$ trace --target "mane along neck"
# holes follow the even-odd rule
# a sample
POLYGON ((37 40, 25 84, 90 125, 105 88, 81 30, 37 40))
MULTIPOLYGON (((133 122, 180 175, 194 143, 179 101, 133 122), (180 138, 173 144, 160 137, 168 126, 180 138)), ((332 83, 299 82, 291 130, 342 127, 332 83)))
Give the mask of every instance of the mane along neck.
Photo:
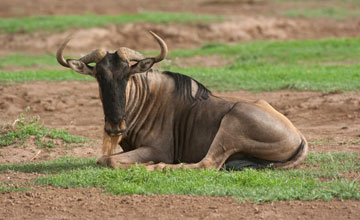
POLYGON ((199 102, 207 100, 212 93, 203 85, 194 79, 183 74, 166 71, 162 72, 155 70, 150 70, 144 73, 135 74, 129 77, 126 89, 126 122, 129 126, 127 127, 131 128, 132 124, 137 123, 139 119, 147 116, 151 110, 160 106, 166 106, 166 104, 170 99, 172 103, 179 101, 184 104, 191 106, 199 102))

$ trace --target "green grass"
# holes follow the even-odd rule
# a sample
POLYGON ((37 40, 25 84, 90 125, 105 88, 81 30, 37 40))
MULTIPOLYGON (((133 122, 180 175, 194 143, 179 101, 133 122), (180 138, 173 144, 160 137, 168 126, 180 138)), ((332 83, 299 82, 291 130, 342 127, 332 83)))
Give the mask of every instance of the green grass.
POLYGON ((93 187, 103 189, 110 194, 173 194, 227 196, 233 196, 242 201, 260 202, 284 200, 330 200, 334 198, 342 199, 360 199, 359 182, 334 175, 329 177, 328 173, 333 173, 341 171, 360 171, 359 154, 343 153, 321 154, 311 153, 305 164, 311 167, 304 170, 247 170, 240 172, 230 172, 226 171, 220 172, 213 170, 168 170, 147 172, 144 167, 134 166, 127 170, 103 168, 95 164, 96 159, 62 158, 51 161, 38 163, 12 164, 0 165, 0 173, 9 172, 24 172, 28 173, 35 172, 50 174, 35 179, 35 184, 43 186, 72 187, 82 187, 86 188, 93 187))
POLYGON ((243 89, 257 91, 287 89, 331 91, 336 90, 351 90, 360 89, 360 77, 358 60, 360 56, 360 39, 327 39, 323 40, 311 40, 260 42, 243 43, 235 45, 213 44, 208 44, 200 48, 191 50, 178 50, 170 53, 170 57, 187 57, 211 55, 216 54, 228 59, 232 59, 232 63, 228 66, 213 68, 202 67, 182 68, 175 64, 167 65, 171 70, 180 72, 193 77, 207 86, 218 91, 243 89))
POLYGON ((332 138, 328 138, 326 139, 320 139, 308 142, 310 143, 308 144, 315 145, 329 143, 336 141, 332 138))
POLYGON ((34 56, 30 55, 26 55, 17 53, 14 53, 0 58, 0 68, 3 68, 8 66, 21 67, 35 67, 35 66, 39 68, 46 66, 55 66, 59 65, 54 54, 47 54, 34 56))
POLYGON ((214 170, 173 170, 148 172, 143 168, 139 167, 128 170, 94 169, 76 170, 54 176, 43 177, 36 180, 36 184, 66 187, 92 187, 105 188, 107 192, 114 194, 174 194, 224 196, 233 196, 243 201, 251 201, 258 202, 282 200, 314 200, 318 199, 329 200, 335 197, 342 199, 346 199, 353 198, 360 199, 360 193, 357 188, 359 184, 351 181, 339 180, 335 180, 324 182, 317 181, 313 178, 301 177, 293 177, 290 171, 273 171, 267 170, 263 171, 247 170, 240 172, 218 172, 214 170))
MULTIPOLYGON (((351 39, 298 40, 294 41, 265 41, 242 43, 235 45, 230 45, 214 43, 207 44, 197 49, 171 51, 169 55, 174 61, 165 62, 161 69, 176 71, 193 77, 211 89, 219 91, 237 90, 242 89, 256 91, 288 89, 305 90, 330 91, 340 90, 344 91, 360 89, 360 75, 358 62, 360 55, 360 38, 351 39), (181 67, 176 62, 177 57, 190 59, 195 56, 207 56, 209 55, 218 55, 224 59, 230 59, 230 64, 225 66, 213 68, 203 67, 181 67)), ((63 80, 94 80, 90 77, 77 74, 70 70, 24 70, 16 72, 0 71, 0 81, 23 81, 44 80, 48 81, 63 80)), ((28 61, 17 62, 21 65, 34 65, 35 62, 53 65, 57 61, 51 61, 51 55, 45 55, 34 58, 23 57, 28 61)), ((0 64, 10 63, 15 64, 15 58, 10 57, 4 57, 7 62, 0 60, 0 64)))
POLYGON ((39 70, 24 70, 12 72, 13 71, 0 71, 0 81, 8 82, 41 81, 58 81, 71 80, 88 81, 92 81, 95 79, 94 78, 75 73, 75 72, 69 69, 61 70, 37 69, 39 70))
POLYGON ((357 139, 350 140, 350 143, 353 144, 360 144, 360 139, 359 138, 357 139))
POLYGON ((360 154, 358 153, 345 152, 343 153, 328 153, 318 154, 310 153, 305 163, 309 165, 315 165, 318 169, 322 170, 335 171, 346 171, 351 170, 356 171, 360 171, 360 154))
POLYGON ((310 154, 304 164, 311 166, 309 169, 315 176, 325 178, 339 178, 347 171, 353 171, 360 172, 360 154, 356 153, 344 152, 346 153, 334 153, 314 154, 310 154))
POLYGON ((352 11, 342 8, 335 8, 329 7, 331 8, 308 9, 304 9, 296 10, 298 9, 289 10, 283 13, 285 16, 292 17, 315 18, 329 18, 339 20, 347 19, 356 17, 360 17, 360 12, 356 11, 352 11))
POLYGON ((211 55, 217 54, 227 58, 235 59, 233 64, 244 65, 262 65, 266 64, 279 65, 304 65, 309 66, 319 64, 323 64, 327 62, 344 62, 357 61, 360 56, 360 38, 340 38, 338 39, 306 40, 280 41, 264 41, 244 42, 234 45, 230 45, 218 43, 209 43, 197 49, 170 51, 169 57, 187 57, 211 55))
POLYGON ((51 31, 63 31, 70 28, 81 28, 100 27, 109 24, 121 24, 138 22, 165 23, 175 22, 179 23, 194 22, 209 22, 220 21, 223 19, 218 16, 202 15, 187 13, 177 13, 155 12, 142 12, 135 14, 124 14, 116 16, 110 16, 89 14, 77 15, 67 15, 45 16, 38 16, 18 18, 2 18, 0 22, 0 33, 12 33, 21 31, 24 32, 31 32, 40 30, 51 31))
POLYGON ((11 145, 15 144, 17 146, 24 145, 27 139, 31 137, 35 137, 35 144, 40 148, 52 148, 57 144, 56 139, 60 140, 67 144, 75 143, 77 144, 86 142, 88 140, 86 138, 75 136, 68 133, 67 131, 55 129, 49 129, 44 126, 40 124, 39 119, 41 118, 23 114, 20 114, 19 118, 17 119, 15 124, 13 125, 8 124, 3 126, 0 131, 0 147, 5 146, 11 145))
POLYGON ((268 66, 256 67, 247 67, 241 66, 234 68, 192 68, 188 69, 180 68, 171 68, 171 70, 183 73, 183 74, 191 76, 201 82, 206 86, 217 91, 227 91, 243 89, 257 92, 262 91, 267 91, 287 89, 322 91, 343 91, 356 90, 360 89, 360 72, 358 71, 360 64, 352 67, 337 67, 315 66, 310 68, 308 67, 283 67, 266 65, 268 66))
POLYGON ((4 184, 0 184, 0 193, 15 192, 24 191, 28 191, 32 189, 26 187, 10 186, 4 184))
POLYGON ((38 173, 47 174, 54 174, 65 173, 74 170, 97 169, 100 167, 96 164, 96 160, 87 158, 76 158, 62 157, 64 158, 59 158, 52 161, 40 162, 29 163, 13 164, 0 164, 0 173, 13 172, 34 173, 34 172, 38 173))

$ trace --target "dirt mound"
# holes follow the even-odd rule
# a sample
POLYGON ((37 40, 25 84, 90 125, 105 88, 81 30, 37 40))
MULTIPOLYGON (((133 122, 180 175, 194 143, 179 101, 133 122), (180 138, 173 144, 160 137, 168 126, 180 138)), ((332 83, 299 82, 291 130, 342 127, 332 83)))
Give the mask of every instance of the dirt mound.
POLYGON ((15 84, 12 86, 0 87, 0 110, 5 114, 1 114, 0 119, 2 123, 14 121, 21 112, 24 112, 28 105, 31 109, 31 114, 40 116, 40 120, 47 126, 53 128, 66 129, 73 134, 89 137, 101 137, 102 132, 103 116, 101 102, 98 97, 98 88, 96 83, 70 82, 36 82, 21 84, 15 84))
POLYGON ((310 22, 298 20, 291 20, 282 18, 254 17, 241 17, 237 16, 227 21, 219 23, 203 24, 198 23, 188 24, 172 24, 168 25, 162 24, 138 23, 134 23, 122 25, 110 25, 101 28, 79 29, 74 29, 59 33, 38 32, 30 33, 0 34, 0 46, 2 49, 0 55, 17 52, 22 53, 54 53, 60 45, 69 35, 73 35, 73 39, 70 43, 67 52, 68 54, 79 55, 79 53, 86 53, 96 48, 104 48, 110 51, 116 50, 118 47, 124 46, 139 50, 158 50, 158 46, 146 31, 151 30, 160 35, 167 43, 170 50, 182 48, 189 48, 198 47, 208 42, 238 43, 242 41, 259 40, 278 40, 301 39, 332 37, 360 36, 357 24, 342 25, 334 23, 328 24, 324 22, 318 22, 316 27, 310 22))
POLYGON ((296 32, 296 29, 301 28, 305 25, 300 22, 265 18, 255 18, 244 17, 234 20, 221 23, 205 24, 192 24, 188 25, 176 24, 167 25, 163 24, 136 23, 121 25, 109 25, 103 28, 77 29, 69 30, 63 33, 53 33, 37 32, 29 34, 21 33, 0 35, 0 45, 4 51, 13 52, 23 52, 54 53, 66 37, 73 34, 73 39, 69 45, 73 52, 87 52, 92 49, 102 47, 110 50, 114 50, 122 46, 126 46, 134 49, 143 50, 157 50, 158 46, 147 32, 147 30, 151 30, 163 37, 170 49, 189 48, 202 45, 207 42, 228 42, 232 43, 257 39, 286 39, 293 38, 292 33, 296 32))

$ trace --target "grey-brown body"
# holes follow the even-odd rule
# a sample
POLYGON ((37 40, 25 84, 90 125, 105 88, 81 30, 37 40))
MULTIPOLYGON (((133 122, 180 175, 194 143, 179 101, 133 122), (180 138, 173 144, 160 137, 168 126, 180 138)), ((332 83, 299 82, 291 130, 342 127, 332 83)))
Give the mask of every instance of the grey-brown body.
MULTIPOLYGON (((188 97, 179 94, 175 89, 174 79, 168 75, 151 71, 151 73, 139 74, 133 76, 128 85, 130 90, 128 103, 135 105, 131 106, 127 106, 127 113, 126 122, 128 126, 128 130, 124 136, 122 141, 133 147, 150 146, 159 150, 158 158, 153 158, 154 162, 177 163, 177 162, 192 163, 197 162, 204 158, 219 128, 222 119, 232 108, 234 104, 210 95, 208 99, 200 99, 196 100, 192 94, 188 94, 188 97), (146 86, 138 83, 146 83, 149 88, 149 91, 139 91, 146 86), (132 82, 137 81, 137 83, 132 82)), ((128 149, 124 148, 125 152, 128 149)))
POLYGON ((157 36, 152 33, 163 49, 160 56, 153 58, 146 58, 136 54, 131 56, 137 57, 136 64, 130 66, 131 51, 128 49, 112 54, 97 50, 79 60, 64 60, 61 53, 67 42, 59 49, 57 56, 59 63, 80 73, 94 76, 99 84, 105 117, 103 155, 98 162, 112 167, 125 167, 136 163, 145 165, 148 170, 161 169, 165 167, 204 168, 213 168, 218 170, 226 163, 237 169, 248 167, 260 168, 265 167, 280 167, 287 168, 296 166, 304 160, 308 152, 308 146, 304 137, 285 116, 278 112, 265 101, 251 101, 243 99, 231 99, 215 96, 201 84, 182 74, 152 70, 151 66, 165 57, 167 50, 166 44, 157 36), (87 59, 97 62, 95 68, 87 65, 87 59), (116 147, 119 142, 123 150, 119 153, 113 153, 116 147))
MULTIPOLYGON (((192 88, 192 94, 186 94, 186 90, 182 91, 176 91, 174 78, 167 74, 154 71, 133 75, 128 82, 128 100, 126 108, 126 122, 128 129, 124 135, 121 144, 125 152, 145 147, 149 149, 148 159, 145 154, 136 162, 143 163, 151 161, 155 163, 162 162, 166 164, 189 163, 198 163, 204 158, 212 145, 221 150, 223 154, 227 154, 215 168, 219 169, 230 155, 236 155, 235 160, 244 157, 253 157, 274 162, 285 161, 295 154, 304 139, 300 132, 291 124, 289 120, 275 110, 264 101, 253 102, 242 100, 232 101, 209 94, 208 99, 200 98, 196 99, 196 91, 192 88), (148 88, 143 90, 140 88, 148 88)), ((190 85, 198 89, 197 83, 191 79, 190 85)), ((135 161, 123 161, 130 164, 135 161)))

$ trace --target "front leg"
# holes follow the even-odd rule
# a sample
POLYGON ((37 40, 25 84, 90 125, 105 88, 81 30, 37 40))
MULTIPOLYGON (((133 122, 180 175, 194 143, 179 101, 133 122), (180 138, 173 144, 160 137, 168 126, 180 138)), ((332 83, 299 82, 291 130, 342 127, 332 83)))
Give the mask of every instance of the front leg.
POLYGON ((103 155, 97 162, 98 164, 114 168, 126 168, 132 165, 137 164, 147 166, 156 162, 164 161, 160 154, 156 149, 152 147, 148 147, 144 146, 145 147, 140 147, 134 150, 126 152, 123 152, 119 154, 114 154, 107 156, 108 155, 103 155))
POLYGON ((103 141, 102 152, 103 156, 110 156, 112 155, 114 150, 120 142, 122 138, 122 135, 118 135, 110 136, 104 130, 103 141))
POLYGON ((108 135, 107 132, 104 131, 103 138, 102 153, 102 157, 99 158, 97 162, 97 164, 104 166, 112 167, 111 163, 110 156, 113 155, 113 152, 122 139, 122 135, 118 135, 112 136, 108 135))

